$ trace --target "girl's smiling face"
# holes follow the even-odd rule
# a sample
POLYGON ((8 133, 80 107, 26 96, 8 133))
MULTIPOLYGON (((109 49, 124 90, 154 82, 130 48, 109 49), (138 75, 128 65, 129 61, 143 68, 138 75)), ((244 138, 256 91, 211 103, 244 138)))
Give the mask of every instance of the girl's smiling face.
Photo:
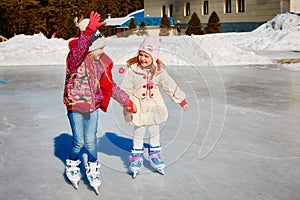
POLYGON ((139 61, 142 67, 146 67, 150 66, 153 62, 153 60, 151 56, 151 55, 143 51, 139 51, 138 58, 139 61))

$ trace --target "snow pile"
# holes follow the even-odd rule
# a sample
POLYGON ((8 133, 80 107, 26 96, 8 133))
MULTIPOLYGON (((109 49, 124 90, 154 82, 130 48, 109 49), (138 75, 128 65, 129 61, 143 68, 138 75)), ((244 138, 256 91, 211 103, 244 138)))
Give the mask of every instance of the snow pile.
POLYGON ((300 36, 299 38, 300 30, 300 16, 296 14, 288 13, 284 13, 278 15, 271 20, 262 25, 253 31, 244 33, 229 33, 217 34, 216 37, 221 40, 231 44, 241 49, 252 51, 262 51, 260 50, 269 51, 300 51, 300 36))
POLYGON ((248 49, 257 50, 265 50, 276 51, 281 50, 300 51, 300 36, 299 38, 300 30, 300 16, 296 14, 288 13, 283 13, 285 14, 280 14, 273 18, 273 19, 262 25, 255 30, 251 32, 244 35, 244 38, 240 37, 236 39, 240 41, 235 41, 235 43, 240 43, 237 45, 241 47, 243 46, 248 49))
MULTIPOLYGON (((300 29, 300 16, 295 14, 287 13, 278 15, 252 32, 242 33, 224 33, 195 36, 174 36, 162 37, 160 58, 168 65, 230 65, 268 64, 273 62, 268 56, 260 56, 254 53, 260 51, 300 51, 300 39, 299 35, 300 29)), ((68 41, 61 39, 48 39, 41 34, 37 34, 32 36, 18 35, 5 42, 0 43, 0 66, 7 65, 64 65, 66 56, 68 52, 68 41)), ((136 55, 139 46, 144 37, 135 36, 131 36, 126 38, 121 38, 113 37, 107 38, 108 42, 107 47, 104 49, 116 64, 125 64, 128 59, 136 55)))
POLYGON ((271 60, 267 58, 256 55, 254 52, 240 48, 234 45, 228 40, 225 39, 227 38, 217 37, 223 35, 221 34, 218 34, 214 35, 205 35, 205 37, 203 37, 201 41, 197 40, 205 53, 206 53, 215 65, 241 65, 264 64, 270 64, 271 60))
MULTIPOLYGON (((260 28, 266 27, 265 28, 273 30, 278 31, 278 30, 287 32, 299 32, 300 30, 300 15, 286 12, 288 13, 279 14, 260 28)), ((260 30, 259 28, 258 30, 260 30)))
POLYGON ((18 35, 12 38, 7 41, 0 44, 0 66, 3 65, 59 65, 65 63, 66 55, 67 50, 68 52, 68 41, 61 39, 53 38, 55 39, 48 39, 41 34, 36 34, 32 36, 25 35, 21 34, 23 35, 18 35))
POLYGON ((249 47, 253 49, 266 50, 289 50, 300 51, 300 36, 299 38, 300 30, 300 16, 296 14, 289 13, 285 13, 276 16, 276 17, 261 26, 257 29, 252 32, 253 35, 260 35, 249 47))

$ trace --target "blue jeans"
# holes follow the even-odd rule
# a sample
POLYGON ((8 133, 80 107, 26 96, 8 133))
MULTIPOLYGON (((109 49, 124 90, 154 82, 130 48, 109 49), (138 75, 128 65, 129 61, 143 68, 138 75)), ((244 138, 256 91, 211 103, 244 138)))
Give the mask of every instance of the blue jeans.
POLYGON ((79 158, 79 154, 81 150, 84 146, 88 152, 88 161, 91 162, 95 162, 97 159, 97 136, 96 138, 98 123, 98 110, 95 111, 90 113, 85 114, 77 112, 70 111, 68 112, 68 116, 73 135, 72 147, 71 152, 69 156, 69 159, 74 160, 78 160, 79 158))

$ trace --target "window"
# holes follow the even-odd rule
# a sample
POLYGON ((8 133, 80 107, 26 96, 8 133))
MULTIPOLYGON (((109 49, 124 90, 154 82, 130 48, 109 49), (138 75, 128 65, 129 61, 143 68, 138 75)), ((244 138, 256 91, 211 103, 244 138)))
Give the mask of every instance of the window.
POLYGON ((184 8, 184 16, 190 16, 190 2, 186 2, 184 8))
POLYGON ((245 0, 237 0, 237 12, 245 12, 245 0))
POLYGON ((224 7, 225 5, 225 10, 224 8, 225 13, 231 13, 231 0, 225 0, 224 5, 225 3, 224 7))
POLYGON ((166 6, 164 4, 162 7, 162 15, 163 17, 165 13, 166 15, 166 6))
POLYGON ((173 17, 173 5, 171 5, 173 4, 169 5, 169 17, 173 17))
POLYGON ((202 11, 203 15, 208 15, 209 13, 208 4, 208 0, 204 0, 203 3, 202 11))

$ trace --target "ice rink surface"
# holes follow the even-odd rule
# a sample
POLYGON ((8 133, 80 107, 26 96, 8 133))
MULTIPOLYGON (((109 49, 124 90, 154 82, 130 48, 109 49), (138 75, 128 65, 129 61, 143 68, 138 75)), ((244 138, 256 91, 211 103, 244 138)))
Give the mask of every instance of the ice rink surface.
MULTIPOLYGON (((75 190, 64 175, 64 163, 70 150, 72 137, 64 106, 62 101, 65 71, 65 66, 13 66, 0 67, 0 100, 1 104, 0 119, 0 200, 54 200, 101 199, 106 200, 153 199, 162 200, 166 199, 229 200, 280 200, 284 199, 299 200, 300 174, 300 72, 287 70, 277 65, 254 65, 250 66, 202 67, 194 66, 168 66, 168 72, 186 93, 190 108, 189 112, 183 112, 178 105, 174 104, 164 95, 169 112, 169 120, 161 126, 161 141, 163 148, 162 156, 167 165, 164 176, 153 171, 146 155, 144 170, 134 180, 128 172, 130 148, 132 143, 131 139, 133 128, 124 122, 121 107, 112 99, 107 113, 101 113, 98 131, 99 156, 101 163, 102 185, 98 197, 89 186, 85 176, 83 162, 81 166, 82 178, 79 184, 79 189, 75 190)), ((119 66, 115 66, 113 75, 117 84, 123 75, 116 73, 119 66)), ((81 160, 85 161, 85 151, 81 160)))

